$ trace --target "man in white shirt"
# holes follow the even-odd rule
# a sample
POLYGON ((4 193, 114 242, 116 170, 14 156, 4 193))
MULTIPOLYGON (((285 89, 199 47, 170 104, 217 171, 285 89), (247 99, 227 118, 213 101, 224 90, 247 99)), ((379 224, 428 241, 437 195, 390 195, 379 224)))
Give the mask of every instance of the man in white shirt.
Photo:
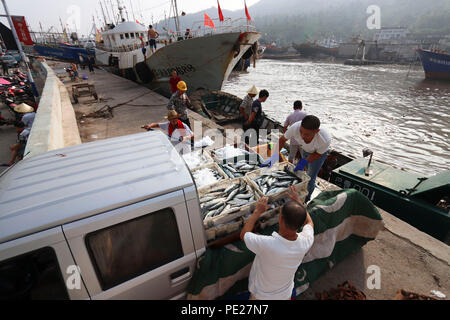
POLYGON ((258 235, 252 232, 256 223, 259 219, 261 215, 269 209, 267 197, 261 199, 257 202, 256 209, 245 225, 241 233, 241 238, 245 243, 248 249, 256 254, 249 276, 249 290, 251 294, 250 300, 290 300, 294 287, 294 280, 295 274, 304 257, 313 245, 314 239, 314 225, 312 220, 305 208, 300 202, 298 193, 294 187, 291 187, 288 194, 294 201, 289 202, 280 208, 279 219, 279 233, 275 232, 270 236, 258 235), (296 232, 303 226, 302 232, 298 233, 296 232))
MULTIPOLYGON (((292 139, 296 140, 302 148, 302 158, 295 169, 295 171, 304 170, 307 166, 307 172, 311 179, 308 185, 308 195, 306 199, 308 203, 315 188, 315 181, 320 170, 327 157, 331 142, 331 137, 326 129, 320 129, 320 120, 314 116, 310 115, 305 117, 302 121, 297 123, 290 127, 284 135, 280 138, 275 150, 281 150, 284 146, 287 140, 292 139)), ((270 167, 279 160, 278 152, 274 152, 274 155, 262 165, 270 167)))
MULTIPOLYGON (((289 115, 286 120, 284 124, 284 133, 286 133, 287 129, 294 124, 300 121, 301 121, 307 116, 306 112, 302 111, 303 108, 302 103, 300 100, 294 102, 294 112, 289 115)), ((289 162, 294 163, 295 159, 296 161, 296 156, 299 151, 301 151, 301 147, 295 139, 290 139, 290 143, 289 162)))

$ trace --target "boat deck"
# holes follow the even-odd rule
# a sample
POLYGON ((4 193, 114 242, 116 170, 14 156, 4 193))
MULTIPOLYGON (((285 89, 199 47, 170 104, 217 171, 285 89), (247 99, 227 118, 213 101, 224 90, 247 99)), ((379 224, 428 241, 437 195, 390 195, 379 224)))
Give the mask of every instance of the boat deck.
MULTIPOLYGON (((431 290, 438 290, 450 298, 450 253, 449 246, 414 228, 384 211, 380 210, 385 223, 385 229, 380 232, 377 239, 350 255, 343 261, 327 272, 308 289, 299 299, 315 299, 315 294, 334 288, 348 280, 365 293, 368 299, 393 299, 399 289, 429 295, 431 290), (367 268, 373 265, 379 266, 381 273, 381 288, 377 290, 369 290, 366 285, 371 274, 367 274, 367 268)), ((80 70, 80 76, 86 74, 95 85, 98 94, 101 99, 98 103, 89 97, 81 98, 79 104, 74 105, 78 120, 82 141, 86 142, 142 132, 140 127, 146 123, 162 121, 167 113, 166 105, 167 99, 146 88, 127 80, 101 70, 95 69, 95 75, 90 75, 88 70, 80 70), (109 119, 90 117, 83 117, 107 105, 111 107, 121 105, 113 110, 114 117, 109 119)), ((219 131, 226 129, 193 112, 189 112, 191 123, 196 120, 201 121, 206 130, 219 131)), ((321 191, 333 190, 339 188, 321 179, 317 179, 321 191)), ((60 74, 64 64, 58 63, 49 65, 60 74)), ((67 81, 66 85, 70 92, 71 83, 67 81)))

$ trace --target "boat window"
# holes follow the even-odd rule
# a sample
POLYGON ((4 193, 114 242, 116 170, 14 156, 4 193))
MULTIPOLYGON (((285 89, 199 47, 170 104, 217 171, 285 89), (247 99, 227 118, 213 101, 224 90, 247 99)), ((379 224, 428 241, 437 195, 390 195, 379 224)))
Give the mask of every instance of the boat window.
POLYGON ((136 32, 136 38, 139 38, 139 34, 140 33, 136 32))
POLYGON ((125 38, 128 39, 129 39, 129 33, 125 33, 125 38))
POLYGON ((134 33, 130 33, 131 38, 134 39, 135 34, 134 33))
POLYGON ((97 231, 87 235, 86 242, 90 257, 94 264, 99 281, 103 290, 107 290, 180 258, 184 256, 174 211, 168 208, 97 231))
POLYGON ((0 300, 4 300, 8 299, 15 300, 68 300, 69 298, 66 287, 54 249, 50 247, 46 247, 0 262, 0 300))
POLYGON ((140 36, 143 37, 145 35, 142 33, 140 33, 140 36))
POLYGON ((120 34, 120 39, 123 40, 124 39, 124 35, 122 34, 120 34))

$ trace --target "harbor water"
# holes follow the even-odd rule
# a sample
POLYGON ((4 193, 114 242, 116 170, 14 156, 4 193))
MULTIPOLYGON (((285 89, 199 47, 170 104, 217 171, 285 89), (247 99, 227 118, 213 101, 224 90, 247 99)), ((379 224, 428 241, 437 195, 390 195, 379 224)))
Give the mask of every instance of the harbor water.
POLYGON ((306 113, 318 116, 324 128, 328 129, 333 138, 332 148, 355 157, 362 157, 362 150, 367 147, 374 151, 374 159, 383 161, 396 167, 428 176, 448 170, 450 164, 450 83, 425 80, 423 69, 419 66, 380 65, 376 66, 347 66, 339 63, 258 60, 256 68, 250 67, 248 73, 233 73, 224 85, 222 90, 243 98, 247 89, 254 85, 259 89, 267 89, 271 95, 262 108, 266 114, 283 123, 292 110, 294 100, 302 100, 306 113))

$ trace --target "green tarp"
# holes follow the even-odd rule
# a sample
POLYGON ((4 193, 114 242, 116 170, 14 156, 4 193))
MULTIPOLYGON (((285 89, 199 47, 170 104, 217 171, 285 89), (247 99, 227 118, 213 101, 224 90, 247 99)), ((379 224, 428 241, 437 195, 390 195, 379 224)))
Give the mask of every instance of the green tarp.
MULTIPOLYGON (((310 202, 307 208, 314 223, 315 240, 313 246, 305 256, 297 271, 295 278, 295 287, 298 295, 308 289, 309 285, 317 279, 325 272, 356 250, 362 247, 369 241, 374 240, 379 232, 384 226, 380 213, 368 199, 358 191, 352 190, 322 192, 317 198, 310 202)), ((248 249, 243 241, 238 241, 217 249, 207 249, 204 255, 199 260, 196 270, 188 288, 188 299, 197 300, 206 300, 231 297, 247 290, 249 272, 255 255, 248 249)), ((259 233, 270 236, 274 231, 278 231, 278 224, 263 230, 259 233)))

